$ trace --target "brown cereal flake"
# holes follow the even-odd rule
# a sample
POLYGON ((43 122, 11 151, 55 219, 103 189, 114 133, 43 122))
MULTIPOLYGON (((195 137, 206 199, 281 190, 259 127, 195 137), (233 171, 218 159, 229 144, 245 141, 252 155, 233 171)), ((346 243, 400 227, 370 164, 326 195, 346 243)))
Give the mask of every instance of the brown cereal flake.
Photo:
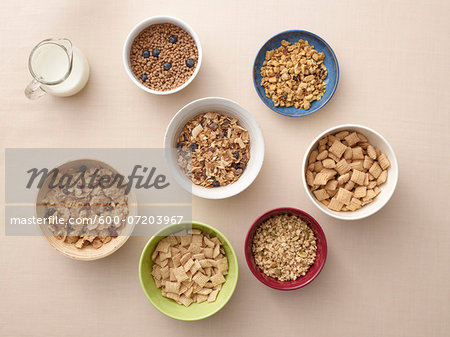
POLYGON ((353 195, 353 193, 348 190, 343 188, 339 188, 337 195, 335 196, 336 200, 346 205, 348 205, 350 202, 353 195))
POLYGON ((347 174, 344 174, 340 176, 339 176, 337 180, 339 185, 342 185, 346 183, 350 180, 350 173, 345 173, 347 174))
POLYGON ((371 145, 370 144, 367 148, 367 153, 371 159, 376 160, 377 158, 377 154, 375 148, 371 145))
POLYGON ((340 211, 344 205, 343 203, 339 201, 334 197, 330 200, 330 202, 328 206, 329 209, 332 210, 336 211, 340 211))
POLYGON ((379 163, 382 169, 385 170, 390 167, 390 162, 386 155, 383 153, 382 152, 378 158, 379 163))
POLYGON ((341 158, 341 157, 347 148, 347 147, 338 140, 335 140, 332 146, 330 147, 329 152, 335 155, 336 157, 341 158))
POLYGON ((332 191, 336 190, 336 189, 338 185, 338 181, 336 180, 330 180, 330 182, 329 180, 325 186, 325 190, 332 191))
POLYGON ((345 137, 345 139, 347 142, 348 146, 350 146, 351 147, 359 142, 360 142, 360 138, 358 136, 356 132, 354 132, 345 137))
POLYGON ((324 150, 320 152, 317 156, 316 160, 321 161, 327 158, 328 156, 328 151, 326 150, 324 150))
POLYGON ((355 188, 354 193, 354 197, 357 198, 362 198, 366 196, 367 187, 365 186, 359 186, 355 188))
POLYGON ((351 166, 348 164, 347 160, 343 159, 338 162, 337 163, 335 168, 337 172, 341 175, 345 174, 346 173, 351 170, 351 166))
POLYGON ((350 179, 357 184, 363 186, 361 185, 365 185, 366 174, 358 170, 353 170, 353 171, 352 175, 350 179))
POLYGON ((376 181, 376 182, 377 185, 381 185, 385 183, 387 180, 387 178, 388 174, 386 170, 384 170, 379 176, 376 181))
POLYGON ((353 190, 355 186, 355 183, 352 181, 348 181, 345 186, 344 188, 349 191, 353 190))
POLYGON ((371 173, 374 178, 378 178, 382 172, 382 169, 378 163, 379 162, 374 162, 370 169, 369 168, 370 175, 371 173))
POLYGON ((320 189, 313 192, 317 199, 317 200, 322 201, 320 200, 328 199, 330 197, 326 190, 324 189, 320 189))
POLYGON ((332 169, 336 167, 336 163, 333 159, 329 158, 328 158, 322 161, 322 163, 323 167, 326 168, 332 169))

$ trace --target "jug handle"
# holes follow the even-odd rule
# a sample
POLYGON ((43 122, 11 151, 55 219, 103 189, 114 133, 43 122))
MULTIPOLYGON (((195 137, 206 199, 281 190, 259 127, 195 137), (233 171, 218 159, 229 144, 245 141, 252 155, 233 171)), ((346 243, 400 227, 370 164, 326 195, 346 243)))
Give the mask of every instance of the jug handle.
POLYGON ((25 96, 29 99, 34 100, 39 98, 46 94, 46 92, 42 89, 41 84, 40 82, 34 79, 28 84, 28 85, 25 89, 25 96))

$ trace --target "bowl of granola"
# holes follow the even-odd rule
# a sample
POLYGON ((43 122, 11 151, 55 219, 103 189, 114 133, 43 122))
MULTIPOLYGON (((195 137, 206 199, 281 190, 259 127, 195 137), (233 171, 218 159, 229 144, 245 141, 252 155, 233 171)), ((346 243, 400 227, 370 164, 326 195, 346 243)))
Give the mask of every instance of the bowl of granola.
POLYGON ((329 45, 320 37, 305 30, 288 30, 272 37, 261 47, 255 59, 253 67, 253 76, 254 86, 259 96, 265 105, 274 111, 285 116, 296 117, 307 116, 323 108, 333 96, 337 87, 339 79, 339 65, 335 54, 329 45))
POLYGON ((214 314, 224 307, 232 296, 237 284, 239 271, 237 257, 231 244, 223 234, 211 226, 198 222, 190 222, 167 226, 162 229, 150 239, 143 250, 139 264, 139 277, 142 288, 147 298, 156 309, 171 318, 186 321, 193 321, 203 319, 214 314))
POLYGON ((239 104, 228 99, 213 97, 208 97, 191 102, 178 111, 169 124, 165 136, 164 144, 166 162, 173 177, 184 189, 196 196, 211 199, 220 199, 233 196, 245 190, 256 178, 262 166, 264 155, 264 141, 262 133, 256 121, 250 113, 239 104))
POLYGON ((136 197, 132 189, 128 194, 126 188, 126 178, 109 165, 101 161, 89 159, 81 159, 68 162, 51 170, 43 182, 36 199, 36 217, 40 219, 39 228, 45 238, 52 247, 64 255, 74 259, 83 261, 96 260, 107 256, 118 250, 128 239, 134 228, 134 222, 129 223, 129 217, 137 215, 136 197))
POLYGON ((259 281, 272 288, 280 290, 294 290, 306 286, 316 278, 324 267, 327 255, 327 243, 325 235, 321 227, 313 217, 307 213, 296 208, 284 207, 268 211, 255 220, 248 232, 245 240, 244 251, 246 260, 250 270, 259 281))
POLYGON ((306 151, 302 165, 302 179, 306 192, 313 203, 324 213, 340 220, 359 220, 367 217, 375 213, 385 206, 394 193, 398 179, 398 164, 394 150, 383 136, 369 127, 352 124, 345 124, 336 126, 324 131, 314 140, 306 151))

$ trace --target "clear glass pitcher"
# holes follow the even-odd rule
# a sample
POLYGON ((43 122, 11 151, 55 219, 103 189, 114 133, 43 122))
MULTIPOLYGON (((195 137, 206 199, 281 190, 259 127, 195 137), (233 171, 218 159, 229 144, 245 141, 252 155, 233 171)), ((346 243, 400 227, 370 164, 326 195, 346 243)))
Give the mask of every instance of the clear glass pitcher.
POLYGON ((25 95, 30 99, 36 99, 47 93, 56 96, 70 96, 79 92, 86 84, 89 77, 89 65, 85 57, 80 50, 73 46, 70 40, 63 38, 50 38, 42 41, 34 47, 29 56, 28 66, 33 79, 25 89, 25 95))

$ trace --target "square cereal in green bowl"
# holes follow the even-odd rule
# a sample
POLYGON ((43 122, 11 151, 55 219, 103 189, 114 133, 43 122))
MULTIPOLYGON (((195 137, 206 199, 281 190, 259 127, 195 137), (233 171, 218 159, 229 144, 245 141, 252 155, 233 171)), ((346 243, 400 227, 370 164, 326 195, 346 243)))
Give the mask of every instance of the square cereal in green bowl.
MULTIPOLYGON (((223 234, 211 226, 198 222, 191 222, 172 225, 167 226, 152 236, 144 248, 139 263, 139 277, 142 288, 147 298, 157 310, 169 317, 180 320, 187 321, 192 321, 204 319, 214 314, 224 307, 231 297, 236 287, 238 278, 238 261, 234 250, 231 244, 223 234), (225 256, 227 261, 228 269, 224 277, 225 281, 217 280, 220 276, 214 278, 208 277, 208 282, 209 286, 216 281, 221 282, 220 286, 216 286, 212 289, 220 288, 214 301, 210 302, 206 299, 201 303, 194 302, 187 306, 177 303, 174 299, 168 298, 162 295, 162 289, 157 287, 157 282, 152 274, 152 271, 155 263, 151 258, 159 255, 155 251, 160 241, 167 237, 184 230, 192 230, 201 230, 203 234, 208 235, 213 241, 216 237, 221 245, 222 251, 218 257, 225 256)), ((174 287, 189 283, 188 279, 183 284, 173 278, 170 285, 174 287)), ((207 270, 209 263, 206 261, 192 259, 192 261, 200 261, 204 267, 200 270, 207 270)), ((205 253, 207 256, 210 251, 204 251, 209 247, 202 245, 206 247, 192 255, 205 253)), ((195 267, 194 265, 188 271, 189 278, 195 278, 195 274, 189 274, 195 267)), ((219 266, 215 267, 211 266, 211 270, 213 274, 219 270, 219 266)), ((196 282, 192 281, 195 287, 200 287, 196 282)), ((203 289, 207 289, 208 285, 206 283, 203 289)), ((189 249, 188 245, 183 249, 189 249)), ((214 258, 206 258, 209 261, 214 258)), ((173 246, 178 249, 178 246, 173 246)))

